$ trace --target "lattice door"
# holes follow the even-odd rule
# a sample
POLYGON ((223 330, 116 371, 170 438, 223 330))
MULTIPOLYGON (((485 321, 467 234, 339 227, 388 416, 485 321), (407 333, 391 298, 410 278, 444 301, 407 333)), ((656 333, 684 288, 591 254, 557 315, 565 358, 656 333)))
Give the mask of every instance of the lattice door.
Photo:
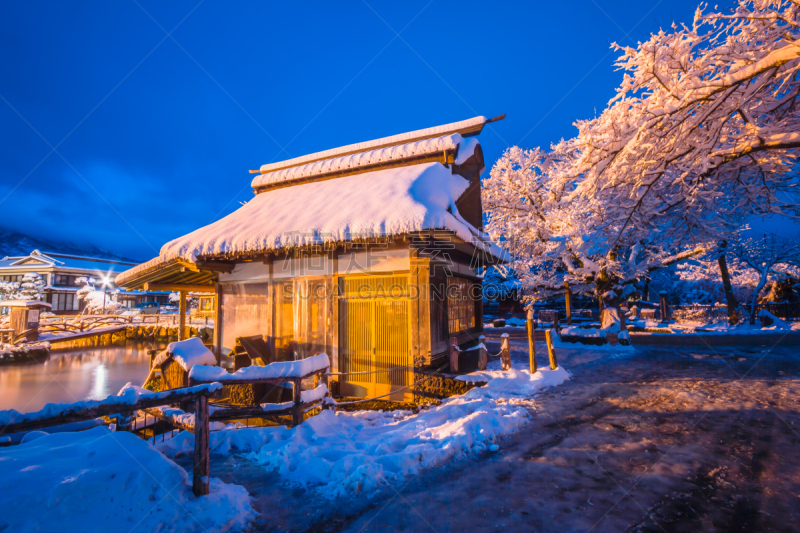
POLYGON ((407 276, 349 277, 343 281, 340 302, 340 367, 345 372, 369 372, 398 367, 402 368, 386 372, 347 376, 342 381, 347 394, 372 396, 389 393, 410 383, 409 323, 408 319, 407 276))

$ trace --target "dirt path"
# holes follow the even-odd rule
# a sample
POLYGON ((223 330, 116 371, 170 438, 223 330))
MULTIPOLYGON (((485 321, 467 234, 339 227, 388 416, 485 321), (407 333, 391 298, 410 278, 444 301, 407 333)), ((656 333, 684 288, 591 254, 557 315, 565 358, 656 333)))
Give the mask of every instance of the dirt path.
MULTIPOLYGON (((640 347, 627 355, 582 349, 561 351, 559 361, 574 374, 570 382, 538 395, 530 424, 501 443, 499 452, 456 462, 409 479, 404 485, 386 487, 378 493, 328 501, 304 490, 287 488, 275 474, 269 474, 242 458, 230 457, 214 471, 226 481, 246 485, 262 517, 254 524, 253 531, 424 531, 447 532, 486 531, 797 531, 800 520, 800 347, 744 347, 697 348, 640 347)), ((526 343, 512 341, 514 364, 527 365, 526 343)))
MULTIPOLYGON (((375 502, 374 508, 344 521, 323 520, 311 528, 350 531, 704 531, 797 531, 800 512, 800 348, 778 348, 767 354, 760 347, 702 349, 683 347, 679 350, 645 348, 625 357, 577 351, 561 354, 561 362, 574 373, 570 383, 539 395, 531 424, 505 441, 499 453, 423 474, 375 502)), ((524 351, 514 352, 519 364, 524 364, 524 351)))

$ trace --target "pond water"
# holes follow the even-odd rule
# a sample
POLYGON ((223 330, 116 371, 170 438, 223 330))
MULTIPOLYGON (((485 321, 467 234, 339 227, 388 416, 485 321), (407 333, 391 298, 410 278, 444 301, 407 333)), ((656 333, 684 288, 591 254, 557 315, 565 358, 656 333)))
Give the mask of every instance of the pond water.
POLYGON ((46 403, 68 403, 88 399, 99 400, 116 393, 128 382, 141 386, 149 371, 150 358, 147 349, 163 348, 166 344, 143 341, 129 341, 113 345, 52 350, 49 359, 42 364, 29 364, 0 366, 0 410, 11 409, 27 412, 40 410, 46 403))

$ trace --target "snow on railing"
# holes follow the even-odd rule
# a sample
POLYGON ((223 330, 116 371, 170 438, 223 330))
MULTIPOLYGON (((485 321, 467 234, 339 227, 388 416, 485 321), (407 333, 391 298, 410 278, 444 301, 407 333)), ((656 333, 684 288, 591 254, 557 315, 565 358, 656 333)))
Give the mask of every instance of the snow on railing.
POLYGON ((272 382, 288 381, 294 378, 303 379, 317 373, 321 373, 330 367, 329 357, 324 353, 301 360, 271 363, 265 366, 251 366, 240 369, 233 373, 229 373, 226 369, 220 367, 204 365, 194 365, 189 374, 190 383, 202 383, 214 381, 229 383, 233 382, 248 383, 274 381, 272 382))

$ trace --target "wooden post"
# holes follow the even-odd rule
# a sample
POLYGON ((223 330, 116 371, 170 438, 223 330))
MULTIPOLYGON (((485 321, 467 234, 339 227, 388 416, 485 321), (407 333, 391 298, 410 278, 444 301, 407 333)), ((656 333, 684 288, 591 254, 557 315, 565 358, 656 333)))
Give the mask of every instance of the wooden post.
POLYGON ((545 331, 546 344, 547 344, 551 370, 555 370, 558 366, 557 360, 553 345, 552 336, 552 331, 549 329, 545 331))
MULTIPOLYGON (((537 366, 535 349, 534 326, 534 312, 531 307, 527 312, 527 328, 529 349, 530 369, 530 373, 533 374, 537 372, 537 366)), ((567 308, 569 311, 569 303, 567 308)))
POLYGON ((665 322, 669 319, 669 309, 667 299, 667 291, 660 291, 659 295, 660 297, 661 320, 665 322))
POLYGON ((179 293, 179 323, 178 340, 181 341, 186 340, 186 334, 185 330, 186 320, 186 292, 182 290, 179 293))
POLYGON ((119 413, 119 417, 117 419, 117 431, 131 431, 132 421, 136 415, 136 411, 128 411, 119 413))
POLYGON ((459 355, 457 339, 455 336, 450 337, 449 356, 450 372, 458 372, 458 363, 459 355))
POLYGON ((208 397, 204 396, 200 396, 195 401, 195 417, 194 434, 195 440, 194 447, 193 488, 193 492, 195 496, 207 495, 209 491, 210 459, 209 450, 209 420, 208 397))
POLYGON ((486 339, 484 335, 480 335, 478 340, 480 344, 479 352, 478 369, 482 371, 486 370, 488 359, 488 352, 485 346, 485 339, 486 339))
POLYGON ((292 412, 292 426, 295 427, 302 423, 303 420, 303 416, 301 400, 301 378, 292 378, 293 386, 293 400, 294 404, 292 412))
POLYGON ((566 316, 568 326, 571 326, 572 322, 571 315, 571 294, 568 280, 564 280, 565 292, 566 316))
MULTIPOLYGON (((221 284, 218 281, 215 285, 215 300, 213 332, 215 350, 214 350, 218 365, 220 364, 222 353, 222 315, 223 313, 221 284)), ((272 265, 270 262, 270 273, 272 270, 272 265)), ((269 295, 274 298, 271 290, 269 295)))
POLYGON ((506 371, 511 369, 510 354, 510 342, 508 333, 503 333, 501 336, 501 361, 502 369, 506 371))

